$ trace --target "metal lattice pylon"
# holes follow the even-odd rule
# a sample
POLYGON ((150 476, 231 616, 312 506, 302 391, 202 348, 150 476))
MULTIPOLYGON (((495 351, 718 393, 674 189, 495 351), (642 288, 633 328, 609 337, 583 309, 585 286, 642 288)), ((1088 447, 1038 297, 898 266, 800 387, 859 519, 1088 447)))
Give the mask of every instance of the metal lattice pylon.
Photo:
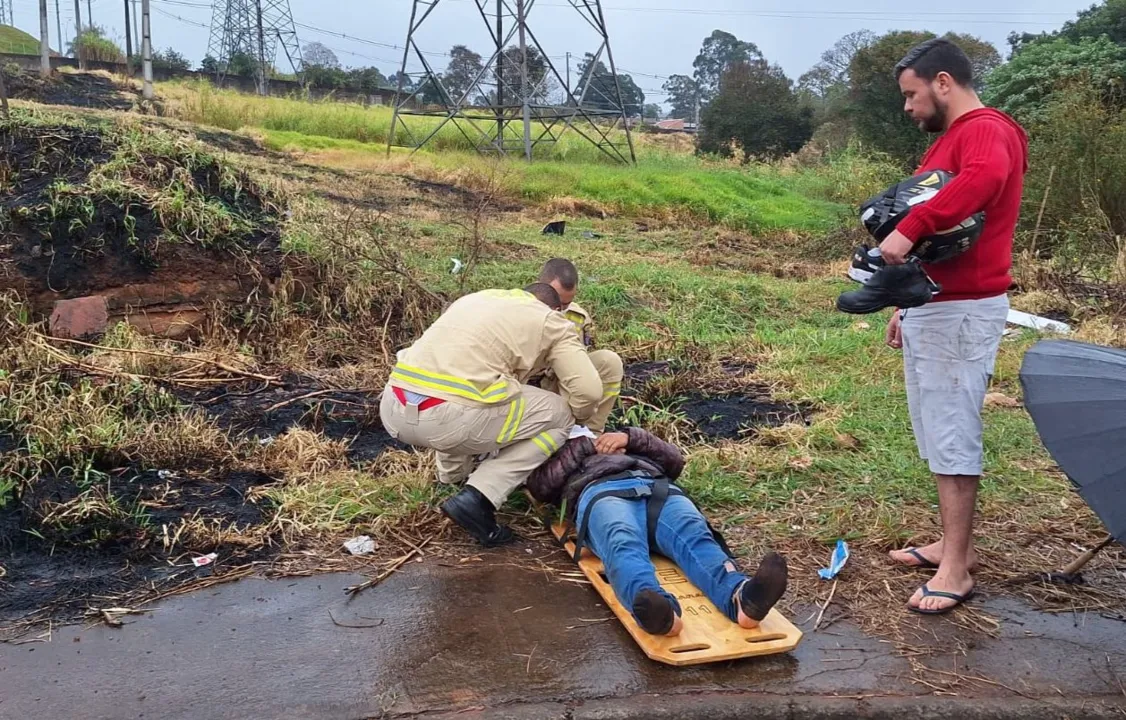
POLYGON ((537 145, 556 142, 567 129, 574 131, 615 160, 628 164, 636 160, 627 115, 600 0, 566 0, 594 31, 597 46, 589 55, 588 67, 574 87, 561 76, 528 22, 537 0, 472 0, 488 32, 493 52, 469 86, 456 96, 450 93, 440 75, 416 41, 418 31, 434 13, 443 0, 414 0, 400 72, 388 147, 397 146, 419 150, 446 128, 452 124, 480 153, 507 154, 516 150, 530 160, 537 145), (560 102, 549 102, 545 87, 549 82, 563 87, 560 102), (529 60, 534 55, 543 64, 538 81, 530 76, 529 60), (417 60, 422 72, 407 72, 409 63, 417 60), (413 122, 416 117, 439 118, 438 122, 413 122), (425 103, 423 95, 438 96, 437 102, 425 103), (405 81, 417 78, 412 88, 404 88, 405 81), (605 74, 604 60, 609 66, 609 75, 605 74))
POLYGON ((229 71, 233 60, 243 55, 254 65, 257 89, 260 94, 267 94, 270 69, 275 63, 279 46, 284 52, 294 73, 300 77, 302 70, 302 58, 296 30, 288 0, 215 0, 213 11, 208 54, 218 61, 217 78, 220 82, 229 71))
POLYGON ((0 25, 14 26, 15 22, 12 4, 12 0, 0 0, 0 25))

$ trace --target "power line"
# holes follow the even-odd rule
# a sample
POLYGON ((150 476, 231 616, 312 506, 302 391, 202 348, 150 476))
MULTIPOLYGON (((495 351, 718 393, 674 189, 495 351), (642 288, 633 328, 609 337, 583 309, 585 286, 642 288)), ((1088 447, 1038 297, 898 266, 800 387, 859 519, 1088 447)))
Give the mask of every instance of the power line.
MULTIPOLYGON (((1017 11, 988 11, 952 12, 913 11, 889 14, 860 10, 849 11, 785 10, 721 10, 701 8, 668 8, 637 6, 603 6, 604 10, 610 12, 630 12, 654 14, 677 14, 722 17, 756 17, 809 20, 855 20, 900 22, 923 20, 935 18, 959 18, 959 23, 982 24, 1033 25, 1055 26, 1060 23, 1007 19, 987 20, 981 19, 964 19, 966 15, 1002 17, 1071 17, 1073 13, 1024 13, 1017 11)), ((559 3, 539 2, 536 7, 573 8, 570 3, 559 3)), ((475 2, 475 0, 448 0, 452 2, 475 2)))
POLYGON ((165 16, 179 21, 186 24, 205 29, 210 29, 209 25, 187 19, 164 10, 155 6, 154 10, 158 13, 165 16))

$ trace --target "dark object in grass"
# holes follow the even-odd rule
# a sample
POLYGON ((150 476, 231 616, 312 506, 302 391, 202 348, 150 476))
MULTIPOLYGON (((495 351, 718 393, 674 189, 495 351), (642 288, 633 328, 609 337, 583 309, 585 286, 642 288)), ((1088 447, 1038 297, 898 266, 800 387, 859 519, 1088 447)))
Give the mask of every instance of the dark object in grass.
POLYGON ((793 422, 808 423, 803 409, 796 406, 774 402, 768 398, 734 394, 707 396, 699 394, 689 394, 679 405, 679 412, 686 416, 704 436, 714 439, 739 439, 751 428, 776 427, 793 422))
POLYGON ((625 383, 632 389, 638 389, 656 379, 674 374, 675 370, 670 361, 653 361, 632 363, 626 366, 624 370, 625 383))
POLYGON ((547 235, 557 235, 561 236, 565 234, 566 222, 564 221, 554 221, 547 224, 542 230, 542 234, 547 235))
POLYGON ((1035 576, 1038 581, 1050 584, 1061 585, 1086 585, 1085 579, 1081 573, 1072 574, 1063 572, 1050 572, 1048 573, 1039 573, 1035 576))

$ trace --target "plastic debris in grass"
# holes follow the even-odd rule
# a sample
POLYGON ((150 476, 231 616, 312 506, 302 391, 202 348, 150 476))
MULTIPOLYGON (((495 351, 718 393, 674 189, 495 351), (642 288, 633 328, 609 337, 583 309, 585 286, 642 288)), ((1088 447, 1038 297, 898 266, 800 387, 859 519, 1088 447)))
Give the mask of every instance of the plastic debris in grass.
POLYGON ((344 547, 353 555, 365 555, 373 553, 377 546, 370 536, 362 535, 350 539, 344 543, 344 547))
POLYGON ((841 538, 837 543, 831 557, 829 567, 818 570, 818 573, 821 579, 826 580, 834 579, 845 565, 850 555, 847 543, 841 538))
POLYGON ((196 568, 211 565, 218 557, 218 553, 209 553, 211 554, 193 558, 192 562, 196 568))

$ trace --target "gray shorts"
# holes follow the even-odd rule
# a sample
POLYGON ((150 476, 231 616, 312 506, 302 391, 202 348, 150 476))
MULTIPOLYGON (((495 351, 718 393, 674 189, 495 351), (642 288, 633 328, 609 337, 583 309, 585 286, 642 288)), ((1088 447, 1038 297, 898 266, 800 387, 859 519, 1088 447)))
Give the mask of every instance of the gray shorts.
POLYGON ((981 476, 983 463, 983 430, 981 414, 985 396, 992 376, 1009 309, 1008 297, 1004 295, 989 299, 941 302, 903 311, 902 331, 906 386, 911 420, 920 455, 936 475, 981 476))

